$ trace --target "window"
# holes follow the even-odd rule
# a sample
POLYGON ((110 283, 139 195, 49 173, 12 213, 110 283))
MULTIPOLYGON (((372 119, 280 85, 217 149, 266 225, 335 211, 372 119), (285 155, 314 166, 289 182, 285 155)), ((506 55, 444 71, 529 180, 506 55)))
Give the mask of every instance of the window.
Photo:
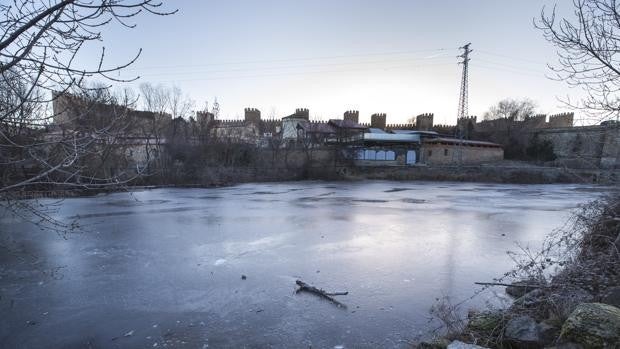
POLYGON ((387 151, 385 156, 385 160, 395 161, 394 160, 396 159, 395 152, 393 151, 387 151))
POLYGON ((428 156, 431 157, 432 155, 432 150, 429 150, 428 152, 428 156))
POLYGON ((448 149, 444 149, 444 156, 448 156, 448 151, 449 153, 448 149))
POLYGON ((376 160, 386 160, 386 152, 382 150, 380 150, 376 152, 376 160))

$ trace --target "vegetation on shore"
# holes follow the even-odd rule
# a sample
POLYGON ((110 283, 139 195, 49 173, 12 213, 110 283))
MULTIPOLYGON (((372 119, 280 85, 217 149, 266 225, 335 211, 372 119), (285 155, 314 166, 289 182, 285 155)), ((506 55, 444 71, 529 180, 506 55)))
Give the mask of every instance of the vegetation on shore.
POLYGON ((491 348, 542 348, 567 346, 589 348, 619 348, 620 341, 620 193, 613 193, 602 199, 586 205, 573 215, 566 226, 550 234, 538 252, 523 247, 520 252, 511 254, 516 263, 516 267, 485 287, 508 286, 505 291, 515 300, 507 309, 488 309, 481 311, 469 311, 466 319, 460 316, 459 309, 445 299, 441 299, 432 308, 433 315, 443 323, 444 337, 434 342, 422 343, 418 347, 446 347, 451 339, 491 348))

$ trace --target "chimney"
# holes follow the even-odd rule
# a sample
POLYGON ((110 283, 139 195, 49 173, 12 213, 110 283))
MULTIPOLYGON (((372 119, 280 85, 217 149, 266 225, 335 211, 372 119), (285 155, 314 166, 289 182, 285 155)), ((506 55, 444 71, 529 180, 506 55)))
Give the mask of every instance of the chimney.
POLYGON ((384 113, 376 113, 371 115, 371 126, 372 128, 385 129, 386 127, 386 114, 384 113))

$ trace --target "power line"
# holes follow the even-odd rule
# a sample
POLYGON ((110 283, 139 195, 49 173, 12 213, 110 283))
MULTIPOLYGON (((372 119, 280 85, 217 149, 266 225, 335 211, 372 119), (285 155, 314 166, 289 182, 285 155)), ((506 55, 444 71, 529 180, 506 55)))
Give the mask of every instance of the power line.
POLYGON ((544 75, 545 71, 541 70, 523 67, 518 66, 504 63, 500 63, 483 59, 478 58, 477 57, 476 62, 481 62, 499 66, 523 71, 529 71, 534 73, 538 73, 544 75))
POLYGON ((436 60, 450 57, 448 56, 436 56, 434 57, 427 57, 415 59, 408 58, 398 59, 385 59, 368 61, 350 62, 339 62, 323 63, 309 64, 293 65, 277 66, 257 68, 256 67, 250 68, 221 69, 217 70, 196 71, 198 70, 179 72, 173 72, 151 73, 141 74, 141 76, 156 76, 175 75, 211 73, 235 72, 250 71, 271 70, 288 69, 317 67, 359 65, 392 62, 400 62, 405 61, 409 62, 414 61, 423 61, 436 60))
MULTIPOLYGON (((547 80, 552 80, 544 74, 535 74, 528 72, 515 68, 511 69, 509 68, 489 66, 474 64, 469 65, 478 69, 486 69, 490 70, 501 71, 515 74, 516 75, 531 77, 547 80)), ((497 63, 492 63, 495 64, 497 63)))
POLYGON ((220 80, 245 79, 246 78, 260 78, 267 77, 288 76, 303 75, 329 73, 342 73, 358 71, 381 70, 386 70, 409 67, 413 68, 425 66, 453 65, 453 63, 430 63, 428 64, 422 64, 410 65, 412 64, 389 66, 385 67, 363 68, 344 69, 326 70, 313 71, 295 72, 276 73, 268 74, 243 75, 231 76, 207 77, 197 78, 168 80, 158 81, 161 82, 175 82, 197 81, 220 80))
POLYGON ((489 51, 483 50, 478 50, 478 52, 480 52, 484 54, 498 57, 507 59, 512 60, 527 62, 532 63, 545 65, 545 67, 547 63, 539 61, 512 56, 502 54, 494 53, 489 51))
POLYGON ((155 69, 183 68, 185 67, 201 67, 227 65, 236 65, 266 63, 288 62, 297 61, 306 61, 326 59, 335 59, 357 57, 382 56, 391 55, 400 55, 417 53, 449 51, 454 49, 450 48, 438 48, 436 49, 426 49, 420 50, 398 51, 385 52, 371 53, 367 53, 344 55, 321 56, 279 59, 252 60, 246 61, 232 61, 201 64, 189 65, 172 65, 150 66, 141 67, 139 66, 134 66, 124 70, 155 69))

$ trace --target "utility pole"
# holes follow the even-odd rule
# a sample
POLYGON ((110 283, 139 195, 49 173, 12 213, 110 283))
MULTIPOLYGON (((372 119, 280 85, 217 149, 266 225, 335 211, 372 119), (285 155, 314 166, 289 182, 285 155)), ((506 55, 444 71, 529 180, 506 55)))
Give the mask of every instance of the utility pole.
POLYGON ((459 120, 468 117, 468 64, 470 60, 469 55, 473 50, 470 49, 471 42, 459 48, 464 52, 456 58, 463 59, 457 63, 463 65, 461 84, 460 90, 459 101, 457 116, 456 131, 456 135, 460 139, 458 151, 458 164, 461 165, 462 163, 462 158, 463 136, 464 130, 460 130, 459 120))

